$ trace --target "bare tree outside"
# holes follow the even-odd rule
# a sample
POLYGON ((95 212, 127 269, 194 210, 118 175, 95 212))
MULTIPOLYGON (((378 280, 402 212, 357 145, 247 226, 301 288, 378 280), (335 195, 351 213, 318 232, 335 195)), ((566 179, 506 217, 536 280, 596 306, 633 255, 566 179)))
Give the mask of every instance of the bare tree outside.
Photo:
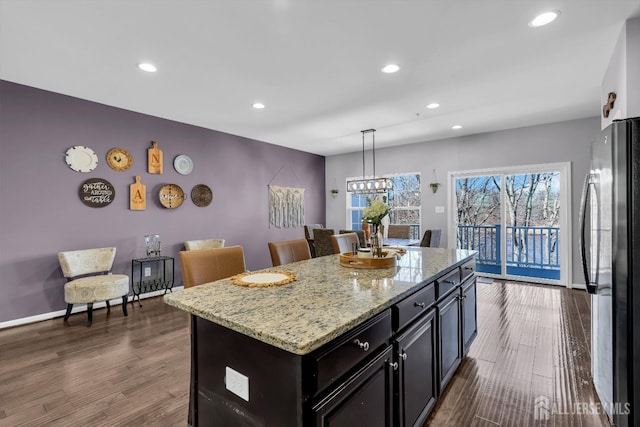
POLYGON ((456 183, 457 220, 458 228, 457 233, 458 247, 490 250, 486 257, 497 256, 500 219, 500 187, 504 185, 508 251, 508 258, 520 263, 528 259, 528 251, 547 252, 547 260, 557 251, 559 216, 560 218, 559 188, 560 174, 555 172, 512 175, 457 178, 456 183))

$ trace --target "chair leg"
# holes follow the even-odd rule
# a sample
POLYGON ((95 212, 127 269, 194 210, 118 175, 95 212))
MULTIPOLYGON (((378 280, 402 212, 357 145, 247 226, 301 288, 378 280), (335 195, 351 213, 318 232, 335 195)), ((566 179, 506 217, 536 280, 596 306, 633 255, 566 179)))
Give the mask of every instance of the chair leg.
POLYGON ((88 303, 87 306, 87 327, 89 327, 92 325, 93 311, 93 303, 88 303))
POLYGON ((106 300, 107 313, 111 312, 110 311, 110 304, 109 300, 106 300))
POLYGON ((127 305, 127 295, 124 295, 122 298, 122 308, 124 316, 128 316, 127 305))
POLYGON ((66 322, 70 316, 72 310, 73 304, 68 303, 67 306, 67 308, 63 321, 66 322))

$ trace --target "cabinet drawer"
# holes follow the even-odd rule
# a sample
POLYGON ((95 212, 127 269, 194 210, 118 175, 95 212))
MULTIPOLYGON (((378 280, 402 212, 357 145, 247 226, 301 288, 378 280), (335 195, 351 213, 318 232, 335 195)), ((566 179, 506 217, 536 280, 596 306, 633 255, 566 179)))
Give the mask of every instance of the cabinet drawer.
POLYGON ((436 280, 436 299, 439 300, 447 294, 461 283, 460 276, 460 269, 456 268, 451 272, 444 276, 436 280))
POLYGON ((476 269, 476 268, 475 258, 474 260, 468 262, 464 264, 460 267, 460 272, 461 282, 462 282, 475 273, 476 269))
POLYGON ((389 309, 380 314, 345 334, 343 338, 339 338, 327 348, 323 348, 314 356, 311 362, 314 366, 316 392, 320 391, 356 366, 360 362, 374 354, 378 348, 386 344, 392 335, 391 315, 389 309))
POLYGON ((392 307, 394 330, 399 331, 405 327, 411 321, 427 311, 435 302, 435 283, 430 283, 427 286, 401 301, 393 306, 392 307))

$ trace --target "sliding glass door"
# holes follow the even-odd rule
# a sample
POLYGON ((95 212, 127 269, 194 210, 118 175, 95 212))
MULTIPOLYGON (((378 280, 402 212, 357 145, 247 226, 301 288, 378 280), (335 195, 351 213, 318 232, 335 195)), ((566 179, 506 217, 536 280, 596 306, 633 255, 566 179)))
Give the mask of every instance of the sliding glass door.
POLYGON ((451 199, 453 216, 450 220, 450 236, 454 236, 455 242, 450 242, 451 247, 478 250, 477 271, 488 276, 567 285, 569 281, 570 230, 569 223, 570 198, 568 180, 570 173, 569 163, 555 164, 450 173, 452 194, 451 199))

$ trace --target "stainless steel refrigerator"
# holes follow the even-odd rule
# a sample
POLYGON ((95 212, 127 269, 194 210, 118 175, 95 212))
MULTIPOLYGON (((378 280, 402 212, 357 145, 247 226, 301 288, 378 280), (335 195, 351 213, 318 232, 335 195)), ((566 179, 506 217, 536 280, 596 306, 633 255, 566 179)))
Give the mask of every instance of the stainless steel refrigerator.
POLYGON ((582 197, 581 222, 581 255, 587 290, 592 296, 592 322, 591 341, 592 371, 595 387, 603 406, 615 426, 640 426, 640 118, 615 121, 601 133, 591 147, 591 169, 585 180, 582 197))

